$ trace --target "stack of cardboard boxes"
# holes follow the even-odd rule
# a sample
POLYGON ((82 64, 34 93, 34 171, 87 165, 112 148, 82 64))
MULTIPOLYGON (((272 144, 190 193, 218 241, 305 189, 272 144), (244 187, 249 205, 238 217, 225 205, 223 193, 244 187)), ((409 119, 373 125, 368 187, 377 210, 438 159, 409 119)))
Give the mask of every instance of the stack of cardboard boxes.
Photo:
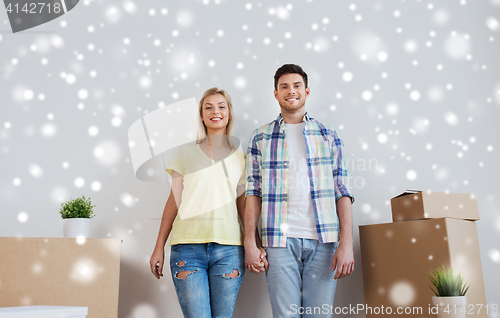
POLYGON ((436 313, 432 300, 433 293, 429 286, 427 275, 430 271, 442 266, 462 272, 470 286, 467 295, 467 317, 487 317, 492 308, 487 308, 476 225, 475 221, 480 219, 475 195, 414 191, 407 191, 391 200, 393 223, 360 226, 360 237, 365 303, 367 318, 391 315, 401 315, 405 317, 436 317, 436 313))

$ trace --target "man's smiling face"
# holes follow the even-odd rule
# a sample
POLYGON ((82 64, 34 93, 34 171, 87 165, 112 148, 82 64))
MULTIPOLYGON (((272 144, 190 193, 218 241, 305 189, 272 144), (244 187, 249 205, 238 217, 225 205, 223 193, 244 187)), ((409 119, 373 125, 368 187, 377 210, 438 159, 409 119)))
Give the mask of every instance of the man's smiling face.
POLYGON ((300 109, 305 106, 306 99, 309 95, 310 89, 306 88, 302 76, 296 73, 289 73, 281 76, 278 81, 277 90, 274 91, 274 95, 280 106, 283 110, 289 112, 293 112, 300 109))

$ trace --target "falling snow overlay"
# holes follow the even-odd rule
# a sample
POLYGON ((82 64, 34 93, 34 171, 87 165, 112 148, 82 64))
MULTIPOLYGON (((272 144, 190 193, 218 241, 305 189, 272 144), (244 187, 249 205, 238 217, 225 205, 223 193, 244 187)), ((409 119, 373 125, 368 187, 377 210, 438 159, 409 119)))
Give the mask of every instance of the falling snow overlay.
MULTIPOLYGON (((159 281, 151 280, 148 261, 157 236, 161 215, 171 187, 169 182, 146 183, 135 178, 127 138, 129 127, 144 115, 192 96, 198 100, 206 89, 216 86, 227 90, 232 98, 235 116, 235 134, 245 147, 252 130, 275 119, 280 111, 273 94, 273 74, 284 63, 300 64, 308 74, 311 93, 306 102, 308 114, 336 130, 345 144, 345 157, 351 191, 355 194, 354 219, 355 259, 360 266, 358 225, 391 222, 390 198, 407 189, 476 193, 481 218, 477 223, 488 304, 500 304, 500 288, 492 280, 500 265, 500 193, 500 138, 500 0, 473 1, 463 0, 435 2, 422 0, 337 2, 313 0, 289 1, 266 1, 192 0, 186 1, 84 0, 69 13, 27 32, 12 35, 5 10, 0 10, 0 160, 1 164, 0 195, 0 236, 62 237, 59 209, 61 202, 86 195, 96 206, 90 237, 122 238, 122 274, 129 278, 121 283, 119 316, 127 318, 155 318, 182 315, 169 274, 159 281)), ((270 317, 264 277, 246 277, 235 310, 235 317, 270 317)), ((336 307, 363 302, 361 265, 351 276, 337 285, 336 307)), ((403 282, 387 290, 400 305, 411 302, 413 287, 403 282)), ((79 272, 77 263, 70 273, 79 272)))

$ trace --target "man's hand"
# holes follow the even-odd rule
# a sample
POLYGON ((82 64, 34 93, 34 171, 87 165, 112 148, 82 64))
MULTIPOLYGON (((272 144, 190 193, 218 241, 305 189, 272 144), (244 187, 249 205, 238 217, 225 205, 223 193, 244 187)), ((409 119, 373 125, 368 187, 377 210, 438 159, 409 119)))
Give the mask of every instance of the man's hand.
POLYGON ((336 208, 339 220, 340 228, 340 238, 338 247, 333 257, 332 266, 332 271, 337 270, 334 280, 345 277, 351 274, 354 270, 353 241, 353 235, 352 230, 353 226, 352 209, 352 198, 348 196, 344 196, 336 201, 336 208))
POLYGON ((251 272, 257 274, 263 272, 268 269, 269 265, 265 255, 267 255, 265 251, 262 247, 258 248, 255 244, 245 243, 245 267, 251 272))
POLYGON ((354 262, 353 249, 352 244, 347 244, 349 243, 343 244, 341 241, 333 257, 332 266, 332 271, 334 271, 337 267, 337 271, 335 275, 334 279, 342 278, 350 275, 354 270, 354 262))
POLYGON ((150 259, 150 263, 151 271, 156 278, 159 279, 161 278, 159 277, 163 277, 163 273, 162 273, 164 262, 164 250, 162 249, 157 249, 155 248, 150 259))

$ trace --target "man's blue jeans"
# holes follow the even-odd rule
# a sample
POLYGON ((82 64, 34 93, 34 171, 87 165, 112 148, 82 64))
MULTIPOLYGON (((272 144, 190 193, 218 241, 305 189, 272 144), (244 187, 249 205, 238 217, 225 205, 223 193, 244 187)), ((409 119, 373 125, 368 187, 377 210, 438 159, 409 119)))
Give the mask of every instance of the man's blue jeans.
POLYGON ((184 317, 189 318, 204 318, 217 317, 228 318, 232 317, 236 298, 243 279, 245 269, 244 262, 244 246, 222 245, 215 243, 205 243, 203 244, 179 244, 171 246, 170 265, 172 277, 178 298, 184 317))
POLYGON ((266 279, 274 318, 291 317, 331 317, 336 285, 334 278, 336 271, 331 271, 333 256, 337 247, 337 243, 328 243, 320 244, 318 240, 295 238, 287 238, 287 247, 265 247, 270 268, 266 271, 266 279))

